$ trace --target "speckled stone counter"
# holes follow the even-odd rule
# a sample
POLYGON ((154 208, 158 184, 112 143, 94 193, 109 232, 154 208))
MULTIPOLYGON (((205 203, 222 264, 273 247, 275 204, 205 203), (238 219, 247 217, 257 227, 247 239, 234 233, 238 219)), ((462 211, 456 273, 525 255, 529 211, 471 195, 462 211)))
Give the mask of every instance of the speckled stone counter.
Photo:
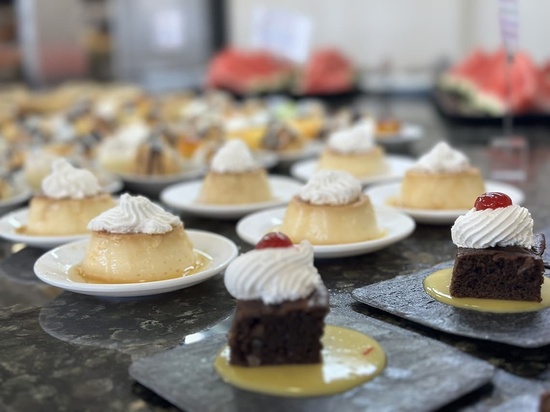
MULTIPOLYGON (((127 369, 133 360, 177 346, 222 322, 232 313, 234 302, 224 289, 221 275, 187 289, 150 297, 117 299, 88 296, 64 292, 43 284, 32 275, 32 264, 41 251, 21 250, 7 243, 0 243, 0 308, 0 411, 170 411, 176 408, 130 379, 127 369), (15 272, 12 265, 2 265, 15 252, 22 255, 15 272)), ((444 410, 482 411, 504 404, 525 393, 539 393, 550 386, 550 347, 523 349, 441 333, 355 302, 349 294, 354 288, 414 272, 453 258, 455 248, 450 239, 449 226, 419 225, 411 237, 378 252, 356 257, 315 261, 331 295, 332 307, 385 321, 438 340, 496 366, 498 371, 490 384, 446 406, 444 410)), ((425 151, 437 140, 445 138, 469 155, 473 163, 481 167, 487 177, 489 172, 487 140, 498 133, 498 129, 465 127, 445 124, 428 103, 422 100, 395 101, 393 106, 396 116, 423 126, 426 137, 410 144, 386 148, 415 156, 425 151)), ((550 218, 550 128, 533 127, 521 130, 528 138, 531 149, 528 181, 518 185, 526 194, 525 206, 531 210, 537 230, 548 230, 550 218)), ((218 221, 183 215, 186 226, 220 233, 234 240, 243 252, 249 249, 235 234, 235 221, 218 221)), ((278 173, 288 172, 288 167, 277 168, 278 173)), ((365 99, 366 104, 373 107, 374 103, 365 99)))

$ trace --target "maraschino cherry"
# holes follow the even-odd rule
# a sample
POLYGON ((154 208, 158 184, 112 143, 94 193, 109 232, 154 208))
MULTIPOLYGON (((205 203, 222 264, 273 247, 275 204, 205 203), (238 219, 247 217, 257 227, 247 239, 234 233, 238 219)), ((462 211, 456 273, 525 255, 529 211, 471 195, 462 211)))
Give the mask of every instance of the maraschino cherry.
POLYGON ((512 201, 510 197, 504 193, 498 192, 487 192, 478 197, 475 202, 474 208, 479 211, 489 209, 503 208, 512 205, 512 201))
POLYGON ((294 246, 292 242, 284 233, 278 232, 270 232, 263 236, 261 240, 257 244, 255 248, 257 249, 274 248, 282 248, 294 246))

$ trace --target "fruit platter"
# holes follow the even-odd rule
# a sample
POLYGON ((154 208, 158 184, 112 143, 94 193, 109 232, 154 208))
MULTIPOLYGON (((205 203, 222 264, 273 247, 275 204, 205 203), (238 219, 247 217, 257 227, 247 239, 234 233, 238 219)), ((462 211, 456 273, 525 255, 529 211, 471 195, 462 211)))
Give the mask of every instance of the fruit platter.
POLYGON ((439 78, 434 93, 434 102, 442 114, 452 120, 475 122, 499 121, 507 111, 508 105, 515 119, 522 123, 538 123, 542 121, 547 121, 550 117, 550 62, 540 65, 536 64, 528 53, 521 51, 517 51, 507 67, 507 56, 505 50, 501 48, 493 52, 476 49, 463 60, 459 62, 444 73, 439 78))

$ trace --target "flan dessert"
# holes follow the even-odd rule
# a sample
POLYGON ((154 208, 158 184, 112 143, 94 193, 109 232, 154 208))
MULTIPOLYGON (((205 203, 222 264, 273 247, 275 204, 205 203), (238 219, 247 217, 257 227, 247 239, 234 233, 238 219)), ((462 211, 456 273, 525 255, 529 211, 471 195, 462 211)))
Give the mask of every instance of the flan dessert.
POLYGON ((362 193, 360 182, 349 173, 329 170, 322 170, 315 173, 309 181, 289 203, 279 230, 287 235, 296 243, 306 240, 315 245, 331 245, 365 241, 380 237, 382 233, 378 227, 374 209, 368 196, 362 193))
POLYGON ((485 192, 485 187, 482 176, 479 170, 471 165, 467 157, 462 153, 452 148, 446 142, 439 142, 430 151, 418 159, 414 166, 407 171, 402 182, 399 195, 394 201, 397 206, 415 209, 431 209, 438 210, 469 209, 479 195, 485 192))
POLYGON ((375 144, 374 135, 374 122, 370 119, 365 119, 350 128, 338 131, 331 134, 328 140, 327 145, 320 157, 318 164, 318 169, 338 170, 345 171, 356 177, 361 178, 385 173, 388 169, 383 148, 375 144))
POLYGON ((146 141, 140 144, 137 149, 135 164, 134 173, 141 175, 166 175, 175 174, 181 171, 182 167, 182 160, 179 154, 160 139, 159 135, 153 135, 146 141))
POLYGON ((513 205, 511 199, 503 193, 493 192, 484 194, 476 199, 474 207, 467 213, 457 218, 451 230, 452 240, 458 247, 452 273, 450 288, 450 296, 474 298, 540 302, 545 270, 542 257, 545 247, 544 235, 533 235, 533 220, 528 210, 518 205, 513 205))
POLYGON ((150 128, 145 124, 141 122, 137 122, 125 126, 121 128, 112 136, 105 138, 97 148, 97 156, 98 164, 104 169, 110 172, 124 174, 130 174, 135 173, 138 150, 141 144, 147 141, 151 132, 150 128))
POLYGON ((276 121, 270 121, 268 124, 260 144, 260 148, 283 153, 296 152, 304 148, 305 142, 295 127, 288 122, 276 121))
POLYGON ((42 182, 42 192, 34 196, 30 201, 27 224, 25 228, 25 233, 40 236, 58 236, 82 234, 87 233, 87 225, 92 219, 116 204, 109 194, 104 193, 98 182, 97 178, 88 170, 74 168, 66 159, 57 159, 52 166, 52 172, 42 182))
POLYGON ((225 143, 212 158, 209 171, 203 181, 197 202, 207 204, 224 205, 230 205, 254 203, 270 201, 273 197, 266 171, 257 164, 246 144, 239 140, 232 140, 225 143))
POLYGON ((192 243, 185 232, 183 224, 178 217, 169 213, 142 196, 133 197, 123 193, 117 206, 106 211, 89 222, 88 228, 91 232, 90 241, 84 259, 79 266, 79 274, 86 280, 104 283, 137 283, 163 280, 182 276, 187 269, 195 265, 195 254, 192 243))
POLYGON ((329 310, 329 300, 328 293, 317 270, 313 264, 313 248, 306 240, 295 246, 285 235, 278 233, 270 233, 263 238, 253 250, 241 255, 231 262, 225 272, 224 281, 228 292, 237 299, 235 314, 228 336, 228 342, 230 350, 230 364, 248 367, 267 365, 300 364, 312 364, 321 362, 322 337, 324 328, 324 319, 329 310))
POLYGON ((47 151, 41 148, 41 149, 26 152, 24 157, 23 172, 24 177, 30 188, 36 191, 40 190, 43 179, 51 172, 53 163, 57 160, 61 158, 60 156, 47 151))

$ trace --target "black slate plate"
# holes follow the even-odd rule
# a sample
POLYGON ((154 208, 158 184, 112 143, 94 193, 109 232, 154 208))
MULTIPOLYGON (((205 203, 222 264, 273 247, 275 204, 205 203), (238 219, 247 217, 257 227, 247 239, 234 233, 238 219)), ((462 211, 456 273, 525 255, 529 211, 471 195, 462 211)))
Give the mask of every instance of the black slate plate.
POLYGON ((327 323, 351 328, 365 333, 377 339, 387 353, 388 363, 384 371, 372 381, 339 395, 298 399, 268 396, 237 389, 223 382, 213 368, 214 357, 227 340, 224 334, 215 335, 197 343, 183 346, 133 362, 129 370, 132 377, 178 407, 189 412, 198 411, 297 411, 311 410, 317 412, 343 410, 349 412, 370 410, 377 411, 417 411, 434 410, 482 386, 491 380, 494 370, 493 366, 431 339, 373 319, 366 319, 358 314, 338 314, 330 313, 327 323))
POLYGON ((537 392, 525 394, 514 398, 494 408, 490 409, 490 412, 519 412, 517 411, 526 412, 540 412, 540 398, 544 391, 541 390, 537 392))
POLYGON ((438 270, 451 267, 453 262, 449 261, 407 276, 401 276, 388 280, 356 289, 352 293, 353 298, 363 303, 417 323, 442 331, 453 334, 508 344, 520 347, 529 348, 539 347, 550 344, 550 308, 541 311, 511 314, 496 314, 456 308, 436 301, 425 292, 423 286, 423 279, 428 275, 438 270))

